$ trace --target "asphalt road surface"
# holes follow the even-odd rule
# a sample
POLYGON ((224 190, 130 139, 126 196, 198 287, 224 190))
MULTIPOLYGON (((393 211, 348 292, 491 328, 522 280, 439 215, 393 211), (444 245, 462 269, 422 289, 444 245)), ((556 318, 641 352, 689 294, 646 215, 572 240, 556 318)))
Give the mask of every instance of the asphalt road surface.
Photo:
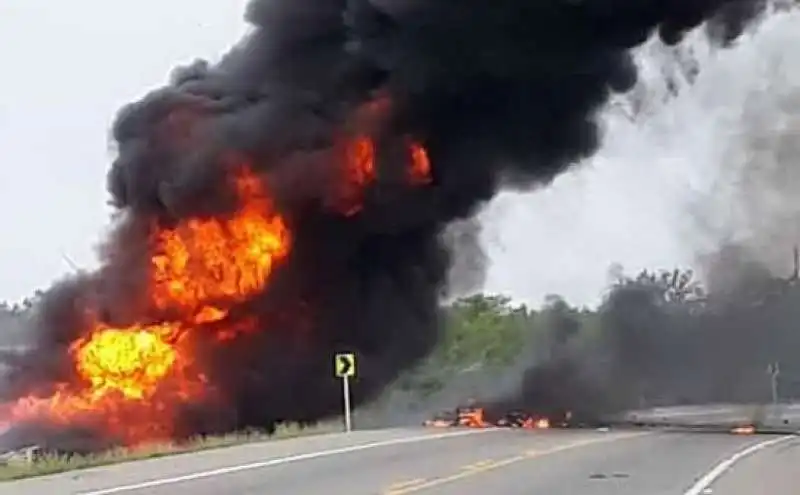
POLYGON ((795 494, 800 478, 800 437, 671 432, 548 430, 432 430, 411 429, 356 432, 349 435, 337 434, 238 447, 112 466, 0 484, 0 495, 49 495, 72 494, 95 495, 128 494, 180 495, 255 494, 275 493, 286 494, 402 495, 411 494, 493 495, 541 493, 551 495, 713 495, 795 494))

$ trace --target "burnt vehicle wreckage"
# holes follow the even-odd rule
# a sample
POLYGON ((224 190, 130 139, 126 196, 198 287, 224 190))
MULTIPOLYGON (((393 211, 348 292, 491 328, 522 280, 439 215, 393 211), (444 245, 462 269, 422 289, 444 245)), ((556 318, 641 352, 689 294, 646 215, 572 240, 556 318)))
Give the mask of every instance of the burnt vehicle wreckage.
POLYGON ((551 411, 546 414, 522 409, 502 409, 467 400, 463 405, 437 413, 422 423, 423 427, 436 428, 503 428, 533 430, 572 429, 591 429, 606 430, 612 428, 652 430, 667 430, 726 433, 738 435, 767 434, 798 434, 798 418, 793 409, 800 409, 797 404, 782 404, 764 405, 723 404, 700 406, 678 406, 638 410, 601 415, 589 415, 577 414, 569 410, 551 411))
POLYGON ((493 427, 510 428, 539 429, 581 427, 593 426, 586 422, 580 422, 576 421, 571 411, 564 411, 545 415, 520 409, 514 409, 503 411, 481 405, 471 400, 451 410, 442 411, 436 414, 431 418, 423 422, 423 426, 430 427, 458 427, 481 428, 493 427))

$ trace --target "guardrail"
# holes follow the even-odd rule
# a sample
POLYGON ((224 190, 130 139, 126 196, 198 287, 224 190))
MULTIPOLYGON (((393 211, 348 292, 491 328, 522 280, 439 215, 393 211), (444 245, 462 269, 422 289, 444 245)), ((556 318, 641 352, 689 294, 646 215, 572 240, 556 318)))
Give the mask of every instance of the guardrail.
POLYGON ((776 404, 718 404, 699 406, 687 406, 665 407, 630 411, 605 418, 612 423, 621 423, 644 426, 707 427, 732 428, 740 426, 755 426, 757 430, 764 431, 787 432, 800 432, 800 402, 776 404))

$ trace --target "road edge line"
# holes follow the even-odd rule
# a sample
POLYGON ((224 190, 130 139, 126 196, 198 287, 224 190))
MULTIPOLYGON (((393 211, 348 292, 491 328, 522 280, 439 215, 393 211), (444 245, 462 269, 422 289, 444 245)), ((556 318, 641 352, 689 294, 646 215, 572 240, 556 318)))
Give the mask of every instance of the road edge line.
POLYGON ((736 463, 755 453, 778 444, 789 440, 798 438, 798 435, 787 435, 757 443, 736 452, 716 465, 698 480, 688 489, 682 495, 702 495, 705 490, 727 472, 734 467, 736 463))
POLYGON ((539 451, 530 450, 518 455, 495 460, 486 460, 471 464, 456 473, 426 480, 422 482, 401 488, 388 488, 383 491, 382 495, 404 495, 447 484, 480 474, 501 469, 510 465, 539 457, 548 456, 575 449, 589 447, 594 445, 650 436, 651 432, 631 432, 613 436, 587 439, 566 444, 539 451), (480 463, 486 463, 479 467, 470 467, 480 463))
POLYGON ((332 449, 311 452, 276 458, 255 462, 190 473, 184 475, 162 478, 151 479, 143 482, 114 486, 107 488, 82 492, 78 492, 82 495, 107 495, 191 481, 244 471, 268 467, 324 457, 401 444, 435 440, 501 430, 489 429, 472 429, 462 431, 434 434, 426 434, 365 443, 332 449))

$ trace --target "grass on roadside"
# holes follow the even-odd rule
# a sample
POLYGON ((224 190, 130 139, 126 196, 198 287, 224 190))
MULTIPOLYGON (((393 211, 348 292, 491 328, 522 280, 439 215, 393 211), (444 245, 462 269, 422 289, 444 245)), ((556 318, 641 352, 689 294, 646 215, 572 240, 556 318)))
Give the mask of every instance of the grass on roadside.
POLYGON ((0 481, 6 481, 49 474, 136 460, 149 459, 177 454, 194 452, 243 444, 326 433, 336 431, 341 428, 338 424, 325 423, 317 425, 304 427, 296 424, 280 424, 272 435, 260 432, 244 432, 215 436, 200 437, 179 443, 157 443, 113 449, 105 452, 85 456, 71 455, 46 455, 32 463, 13 461, 5 465, 0 465, 0 481))

